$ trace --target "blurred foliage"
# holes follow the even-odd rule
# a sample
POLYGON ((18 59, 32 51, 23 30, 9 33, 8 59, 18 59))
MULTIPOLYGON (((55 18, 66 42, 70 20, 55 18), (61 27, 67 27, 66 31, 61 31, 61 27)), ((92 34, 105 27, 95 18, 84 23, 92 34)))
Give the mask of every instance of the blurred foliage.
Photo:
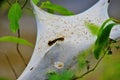
POLYGON ((9 80, 6 78, 0 77, 0 80, 9 80))
POLYGON ((120 56, 120 55, 116 55, 116 56, 115 55, 113 59, 112 57, 114 56, 111 57, 110 55, 109 57, 105 59, 104 64, 104 68, 102 76, 101 74, 101 79, 99 80, 120 80, 120 60, 115 59, 115 57, 116 57, 119 56, 120 56))
POLYGON ((120 80, 120 49, 116 49, 115 46, 120 46, 120 41, 116 43, 113 45, 112 53, 113 51, 112 55, 107 55, 104 60, 102 64, 103 64, 104 68, 103 66, 103 71, 101 75, 99 80, 120 80))
POLYGON ((51 13, 51 10, 53 14, 53 11, 58 13, 59 14, 69 16, 69 15, 73 15, 75 14, 71 11, 59 5, 51 3, 50 1, 45 1, 47 2, 42 2, 41 6, 39 7, 43 9, 48 9, 51 13))
POLYGON ((87 21, 85 21, 85 24, 86 26, 90 31, 93 35, 97 35, 99 31, 99 26, 93 23, 91 23, 87 21))
POLYGON ((0 14, 3 14, 7 12, 9 8, 10 7, 6 1, 7 0, 0 0, 0 14))
POLYGON ((85 68, 88 64, 89 62, 87 59, 88 56, 91 55, 93 47, 93 44, 91 47, 86 50, 81 52, 77 57, 78 68, 81 69, 85 68))
POLYGON ((4 3, 8 0, 0 0, 0 8, 4 3))
POLYGON ((37 3, 41 0, 32 0, 34 4, 39 4, 37 3))

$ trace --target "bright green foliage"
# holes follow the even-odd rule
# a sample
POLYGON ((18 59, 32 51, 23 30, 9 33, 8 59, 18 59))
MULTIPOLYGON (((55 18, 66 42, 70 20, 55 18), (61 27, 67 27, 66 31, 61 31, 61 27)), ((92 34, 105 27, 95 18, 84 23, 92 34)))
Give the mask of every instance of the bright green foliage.
POLYGON ((105 49, 108 44, 110 32, 114 25, 117 25, 114 23, 106 24, 111 20, 109 19, 105 21, 100 29, 100 30, 98 34, 97 41, 96 39, 95 45, 94 54, 96 59, 99 59, 100 54, 104 49, 105 51, 105 49))
POLYGON ((6 37, 1 37, 0 40, 0 42, 10 42, 22 44, 27 45, 33 47, 33 46, 34 45, 29 42, 23 39, 11 36, 4 36, 6 37))
POLYGON ((85 21, 85 23, 86 27, 90 30, 93 35, 97 35, 99 30, 99 26, 95 24, 85 21))
POLYGON ((36 4, 41 0, 32 0, 34 4, 36 4))
POLYGON ((66 70, 61 73, 55 73, 49 74, 49 75, 48 78, 49 76, 48 80, 71 80, 73 78, 74 74, 74 73, 68 70, 66 70))
POLYGON ((21 18, 22 12, 20 5, 21 4, 15 3, 13 4, 12 5, 9 10, 8 17, 8 18, 10 21, 10 29, 12 32, 16 32, 19 28, 19 19, 21 18))
POLYGON ((40 7, 43 9, 48 9, 56 12, 63 15, 72 15, 75 14, 71 11, 70 11, 63 7, 59 5, 53 4, 51 2, 47 1, 46 2, 42 2, 42 5, 40 7))

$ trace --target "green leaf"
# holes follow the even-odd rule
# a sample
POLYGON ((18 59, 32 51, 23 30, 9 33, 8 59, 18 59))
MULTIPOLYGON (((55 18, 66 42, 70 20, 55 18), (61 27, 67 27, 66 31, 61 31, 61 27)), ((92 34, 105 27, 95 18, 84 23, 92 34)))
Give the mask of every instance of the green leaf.
POLYGON ((115 19, 110 18, 106 20, 102 25, 99 31, 98 37, 101 35, 103 30, 105 26, 106 25, 111 21, 115 19))
POLYGON ((32 0, 34 4, 39 4, 37 3, 41 0, 32 0))
MULTIPOLYGON (((113 26, 117 24, 113 23, 110 23, 112 24, 108 24, 105 28, 101 30, 103 32, 99 32, 99 34, 97 35, 99 35, 95 43, 95 45, 94 54, 96 59, 99 59, 99 57, 101 53, 105 48, 108 44, 109 38, 110 33, 112 28, 113 28, 113 26)), ((105 25, 102 27, 101 27, 102 29, 105 25)))
POLYGON ((75 14, 71 11, 70 11, 63 7, 59 5, 53 4, 51 2, 47 1, 46 2, 42 2, 42 5, 40 7, 43 9, 47 9, 52 10, 60 14, 65 15, 73 15, 75 14))
POLYGON ((26 40, 21 38, 19 38, 12 36, 4 36, 6 37, 1 37, 0 40, 0 42, 10 42, 22 44, 27 45, 33 47, 33 44, 32 44, 26 40))
POLYGON ((16 3, 12 4, 12 5, 9 10, 8 14, 8 18, 10 21, 10 29, 12 32, 16 32, 19 28, 19 19, 20 19, 22 15, 22 11, 20 5, 21 4, 16 3))
POLYGON ((97 35, 99 30, 99 26, 98 26, 95 24, 85 21, 85 23, 86 27, 90 30, 93 35, 97 35))

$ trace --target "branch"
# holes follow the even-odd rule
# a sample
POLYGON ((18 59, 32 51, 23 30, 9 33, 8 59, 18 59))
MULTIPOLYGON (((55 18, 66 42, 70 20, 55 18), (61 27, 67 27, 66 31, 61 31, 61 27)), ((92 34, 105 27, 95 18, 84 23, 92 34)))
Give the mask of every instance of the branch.
POLYGON ((25 0, 25 2, 22 7, 22 9, 25 7, 28 1, 29 0, 25 0))
POLYGON ((106 53, 107 53, 107 49, 104 54, 98 61, 94 67, 90 70, 89 70, 81 75, 79 76, 74 77, 72 80, 76 80, 79 79, 92 72, 96 69, 99 64, 103 59, 106 53))
POLYGON ((7 55, 5 53, 5 56, 11 69, 12 69, 12 72, 14 73, 16 80, 18 77, 18 76, 16 72, 11 63, 7 55))
POLYGON ((7 2, 9 5, 9 6, 13 5, 8 1, 10 0, 7 0, 7 2))
MULTIPOLYGON (((26 63, 24 58, 19 49, 19 43, 17 43, 16 46, 17 51, 20 56, 22 60, 25 65, 26 67, 27 65, 27 63, 26 63)), ((18 29, 18 38, 20 38, 20 29, 18 29)))

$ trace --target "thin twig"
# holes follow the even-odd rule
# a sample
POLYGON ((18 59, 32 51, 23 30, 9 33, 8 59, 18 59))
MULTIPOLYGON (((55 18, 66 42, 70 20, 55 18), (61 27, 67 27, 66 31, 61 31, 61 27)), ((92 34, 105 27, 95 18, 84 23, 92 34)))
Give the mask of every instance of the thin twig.
POLYGON ((17 80, 18 76, 16 72, 15 71, 15 70, 12 65, 7 55, 5 54, 7 60, 9 65, 13 72, 17 80))
MULTIPOLYGON (((19 43, 17 43, 16 47, 17 51, 20 56, 22 60, 25 65, 26 67, 27 65, 27 63, 26 63, 24 58, 19 49, 19 43)), ((18 29, 18 38, 20 38, 20 29, 18 29)))
POLYGON ((22 7, 22 9, 25 7, 28 1, 29 0, 25 0, 25 2, 22 7))
MULTIPOLYGON (((27 63, 26 63, 24 58, 19 49, 19 43, 17 43, 17 51, 19 54, 21 58, 25 65, 26 67, 27 65, 27 63)), ((25 0, 25 2, 21 8, 22 9, 25 7, 28 1, 29 0, 25 0)), ((20 38, 20 29, 18 29, 18 38, 20 38)))
POLYGON ((8 1, 10 0, 7 0, 7 2, 11 7, 12 4, 8 1))
POLYGON ((107 49, 104 54, 98 61, 94 67, 90 70, 89 70, 81 75, 73 78, 72 80, 76 80, 81 78, 88 74, 89 73, 94 71, 102 60, 107 52, 107 49))

